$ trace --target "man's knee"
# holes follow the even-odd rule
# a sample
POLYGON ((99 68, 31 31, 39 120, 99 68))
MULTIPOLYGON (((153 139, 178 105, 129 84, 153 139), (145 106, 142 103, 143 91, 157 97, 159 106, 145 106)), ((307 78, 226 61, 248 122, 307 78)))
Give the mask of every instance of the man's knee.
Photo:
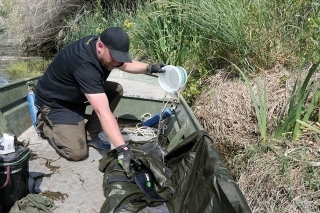
POLYGON ((119 103, 121 98, 122 98, 123 94, 123 88, 121 84, 114 82, 107 81, 104 85, 105 92, 108 98, 110 108, 112 112, 113 112, 119 103))
POLYGON ((88 153, 87 149, 83 149, 79 150, 72 150, 72 152, 68 153, 66 157, 69 160, 75 161, 79 161, 85 159, 87 157, 88 153))
POLYGON ((123 94, 123 89, 122 85, 118 84, 117 91, 120 96, 124 95, 123 94))
POLYGON ((105 91, 109 90, 113 90, 120 94, 121 95, 123 95, 123 89, 122 85, 117 82, 110 81, 106 81, 103 86, 105 91))
POLYGON ((121 85, 117 83, 112 86, 106 87, 105 88, 105 92, 109 100, 109 102, 112 102, 113 99, 120 97, 122 97, 123 93, 123 89, 122 85, 121 85))
POLYGON ((87 155, 88 150, 86 142, 86 136, 84 124, 84 121, 80 121, 77 125, 55 125, 53 131, 55 148, 58 149, 62 156, 70 160, 74 160, 77 161, 82 159, 86 157, 87 155))
POLYGON ((63 157, 69 160, 75 161, 79 161, 87 157, 88 151, 88 149, 86 143, 82 141, 79 141, 75 143, 70 143, 70 141, 67 142, 67 143, 58 139, 52 138, 51 140, 53 148, 63 157), (60 145, 63 144, 68 144, 67 146, 65 145, 60 145))

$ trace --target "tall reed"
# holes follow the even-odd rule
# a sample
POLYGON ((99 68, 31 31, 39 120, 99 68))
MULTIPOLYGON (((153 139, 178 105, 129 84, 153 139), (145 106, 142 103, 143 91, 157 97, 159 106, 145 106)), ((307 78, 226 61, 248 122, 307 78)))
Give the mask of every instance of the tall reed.
POLYGON ((185 61, 192 58, 192 57, 197 51, 195 47, 196 41, 196 37, 194 36, 195 30, 188 22, 187 10, 190 10, 192 6, 185 1, 158 0, 142 6, 138 8, 136 16, 133 22, 134 22, 132 31, 134 40, 133 41, 136 48, 142 50, 144 56, 146 56, 153 61, 158 60, 167 64, 178 65, 184 65, 185 61))
POLYGON ((260 132, 260 136, 262 140, 262 145, 265 145, 266 141, 267 133, 267 97, 266 84, 266 80, 264 77, 263 91, 261 91, 258 81, 257 84, 257 98, 255 95, 251 84, 249 80, 245 74, 237 65, 233 64, 233 65, 241 75, 245 81, 245 82, 250 93, 251 98, 253 102, 260 132))
POLYGON ((278 123, 275 132, 274 137, 279 140, 282 136, 291 135, 294 141, 299 140, 301 135, 301 131, 300 127, 302 122, 296 122, 301 120, 305 123, 309 118, 315 107, 315 103, 319 100, 319 86, 313 97, 311 103, 307 103, 307 99, 311 91, 308 87, 313 75, 317 70, 320 64, 320 60, 310 68, 307 75, 304 80, 301 86, 298 86, 298 82, 296 81, 291 95, 288 104, 287 108, 284 108, 278 120, 278 123))

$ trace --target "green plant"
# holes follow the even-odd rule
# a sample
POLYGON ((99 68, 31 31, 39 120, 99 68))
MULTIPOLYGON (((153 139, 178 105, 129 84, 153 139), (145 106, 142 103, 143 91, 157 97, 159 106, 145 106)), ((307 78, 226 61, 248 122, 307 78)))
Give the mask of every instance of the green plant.
POLYGON ((274 138, 279 139, 284 135, 289 134, 287 133, 292 133, 293 140, 299 140, 301 134, 301 130, 300 128, 301 122, 296 122, 303 117, 302 122, 306 123, 309 118, 311 113, 315 107, 315 103, 318 101, 320 93, 320 88, 319 86, 313 97, 311 103, 307 107, 307 99, 310 93, 310 89, 307 89, 312 76, 317 70, 319 66, 320 62, 319 60, 318 63, 314 64, 309 70, 307 75, 301 87, 298 89, 297 80, 293 88, 293 90, 289 100, 288 107, 287 115, 285 115, 285 107, 279 118, 278 124, 276 128, 274 138), (306 109, 305 111, 304 106, 306 109))
POLYGON ((65 20, 65 25, 64 30, 60 34, 57 40, 57 44, 58 48, 62 48, 72 42, 83 37, 90 35, 99 35, 102 31, 108 27, 117 26, 123 27, 126 20, 131 19, 131 11, 123 8, 121 4, 115 2, 111 5, 113 6, 106 9, 102 6, 101 0, 95 0, 95 4, 86 3, 77 13, 76 17, 70 16, 65 20))
POLYGON ((93 5, 90 4, 86 4, 78 10, 76 16, 70 16, 65 18, 65 26, 62 32, 57 39, 57 43, 58 49, 60 49, 76 40, 88 35, 99 34, 100 26, 106 22, 103 14, 103 10, 101 6, 100 0, 96 0, 97 4, 93 5))
POLYGON ((264 77, 264 83, 263 90, 262 92, 258 83, 257 84, 257 92, 258 100, 256 97, 253 90, 252 85, 251 85, 249 80, 242 70, 237 66, 234 63, 233 65, 240 73, 245 81, 246 84, 248 89, 249 89, 250 95, 254 105, 256 116, 257 119, 260 132, 260 136, 262 140, 262 145, 265 145, 266 139, 267 130, 266 126, 267 120, 267 99, 266 84, 266 80, 264 77))
POLYGON ((182 93, 186 101, 189 105, 193 105, 192 104, 196 98, 197 97, 201 94, 201 79, 197 79, 193 77, 189 77, 187 84, 187 85, 186 89, 182 93))
POLYGON ((6 72, 9 73, 10 77, 14 80, 40 75, 44 73, 51 61, 45 60, 43 58, 35 57, 37 58, 32 58, 25 60, 20 61, 16 61, 9 66, 6 72))
POLYGON ((206 65, 205 64, 203 65, 198 65, 196 69, 192 71, 189 72, 188 77, 187 85, 185 89, 182 93, 187 103, 191 106, 195 100, 201 93, 206 87, 205 88, 206 83, 206 79, 208 79, 212 73, 211 74, 211 69, 207 69, 206 65))
POLYGON ((318 40, 319 42, 320 36, 319 37, 320 29, 320 21, 319 17, 309 17, 306 29, 303 33, 299 39, 300 49, 303 51, 299 51, 299 53, 304 61, 318 61, 320 58, 320 46, 318 40), (304 51, 307 47, 309 51, 304 51))
POLYGON ((229 61, 233 61, 234 63, 239 62, 239 58, 247 54, 252 50, 248 42, 243 26, 246 25, 247 15, 248 10, 245 9, 242 2, 233 0, 229 1, 217 0, 209 0, 207 1, 194 1, 194 10, 189 10, 188 16, 192 19, 191 23, 197 27, 198 35, 203 41, 200 48, 209 51, 212 47, 216 52, 216 54, 212 56, 212 60, 216 56, 227 58, 229 61))
POLYGON ((297 119, 296 122, 297 122, 313 131, 318 134, 320 134, 320 130, 317 128, 307 123, 297 119))
POLYGON ((197 50, 193 47, 197 44, 196 38, 194 36, 195 29, 188 23, 188 18, 186 14, 186 10, 190 9, 190 5, 182 1, 174 1, 158 0, 146 5, 141 6, 137 11, 137 14, 133 22, 134 22, 132 31, 133 37, 133 42, 136 48, 143 49, 150 60, 160 60, 167 64, 182 66, 188 58, 192 57, 193 51, 197 50))
POLYGON ((220 63, 219 58, 226 58, 236 64, 241 68, 253 72, 273 67, 277 61, 286 66, 300 66, 309 54, 318 55, 320 51, 316 52, 314 47, 318 42, 319 29, 317 21, 319 16, 320 9, 316 0, 300 1, 281 1, 273 0, 269 1, 233 0, 228 1, 218 0, 208 0, 206 1, 194 1, 192 9, 189 14, 190 24, 196 24, 199 37, 208 40, 200 47, 203 49, 214 49, 216 54, 211 57, 214 63, 220 63), (305 57, 301 62, 301 56, 305 57))

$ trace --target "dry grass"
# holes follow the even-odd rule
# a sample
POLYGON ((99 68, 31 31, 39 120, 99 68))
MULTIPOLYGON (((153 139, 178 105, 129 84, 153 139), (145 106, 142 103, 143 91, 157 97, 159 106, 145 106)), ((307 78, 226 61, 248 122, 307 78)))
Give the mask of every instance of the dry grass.
POLYGON ((54 42, 54 39, 62 28, 64 27, 64 19, 70 15, 74 14, 81 5, 87 1, 83 0, 42 0, 38 1, 30 0, 1 0, 7 9, 10 13, 6 24, 10 26, 9 31, 10 35, 14 36, 26 49, 36 49, 49 42, 54 42))
MULTIPOLYGON (((320 212, 320 181, 316 175, 320 175, 319 162, 320 147, 315 141, 315 137, 310 137, 306 134, 299 142, 267 140, 268 147, 259 147, 260 136, 253 104, 248 89, 244 81, 231 75, 227 75, 223 72, 219 72, 209 79, 208 89, 199 96, 193 106, 194 113, 204 127, 215 141, 221 155, 233 176, 237 181, 253 212, 320 212)), ((267 93, 268 99, 267 112, 268 133, 274 131, 275 120, 279 115, 289 98, 296 78, 278 64, 275 68, 267 71, 267 93)), ((262 76, 255 76, 253 82, 258 82, 261 88, 263 83, 262 76)), ((256 91, 256 83, 252 83, 253 90, 256 91)))
POLYGON ((318 153, 313 145, 305 143, 293 143, 290 145, 280 145, 275 142, 269 142, 272 148, 271 150, 264 152, 258 152, 248 159, 246 167, 241 173, 238 183, 248 202, 253 212, 286 212, 290 213, 301 212, 319 212, 320 199, 319 198, 320 193, 317 179, 318 171, 314 174, 307 174, 318 170, 318 169, 301 160, 307 158, 314 158, 318 153), (313 153, 308 153, 309 150, 313 153))
MULTIPOLYGON (((259 132, 255 113, 251 98, 246 85, 245 82, 240 79, 230 75, 224 74, 227 72, 220 71, 209 79, 209 89, 201 94, 194 103, 193 108, 195 114, 203 126, 215 139, 218 143, 226 141, 230 142, 235 141, 239 146, 243 147, 258 140, 259 132), (237 140, 241 137, 241 141, 237 140)), ((268 72, 267 79, 267 85, 268 103, 267 107, 268 113, 268 129, 273 128, 274 118, 278 116, 289 97, 293 82, 289 78, 290 74, 279 65, 268 72)), ((256 82, 260 83, 260 88, 262 88, 262 79, 259 75, 256 82)), ((252 83, 253 89, 256 92, 256 83, 252 83)))
MULTIPOLYGON (((57 51, 56 43, 62 33, 62 29, 69 28, 68 22, 77 23, 88 10, 87 5, 97 6, 100 1, 93 0, 89 1, 85 0, 0 0, 0 8, 3 3, 5 10, 9 12, 9 16, 5 22, 10 35, 23 47, 25 51, 38 52, 46 53, 46 51, 54 53, 57 51)), ((123 8, 135 8, 137 3, 136 1, 130 0, 122 0, 118 1, 104 0, 100 3, 107 9, 117 6, 123 8)), ((1 18, 0 20, 0 27, 1 25, 1 18)))

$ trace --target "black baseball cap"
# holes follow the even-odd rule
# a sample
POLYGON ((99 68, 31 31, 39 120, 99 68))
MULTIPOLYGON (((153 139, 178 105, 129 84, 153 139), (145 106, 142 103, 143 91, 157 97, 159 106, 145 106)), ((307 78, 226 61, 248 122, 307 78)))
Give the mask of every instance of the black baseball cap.
POLYGON ((129 54, 129 48, 130 42, 128 34, 121 28, 119 27, 110 27, 112 28, 108 28, 101 33, 100 36, 100 40, 107 46, 110 51, 112 57, 118 62, 123 62, 121 63, 128 62, 132 62, 131 58, 129 54))

